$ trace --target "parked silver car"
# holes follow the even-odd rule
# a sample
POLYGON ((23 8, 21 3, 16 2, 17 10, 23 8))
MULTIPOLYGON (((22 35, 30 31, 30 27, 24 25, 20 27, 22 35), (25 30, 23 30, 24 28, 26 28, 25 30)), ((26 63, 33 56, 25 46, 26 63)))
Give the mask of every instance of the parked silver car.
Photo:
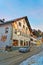
POLYGON ((26 47, 24 48, 19 48, 19 52, 25 53, 26 52, 30 51, 30 47, 26 47))

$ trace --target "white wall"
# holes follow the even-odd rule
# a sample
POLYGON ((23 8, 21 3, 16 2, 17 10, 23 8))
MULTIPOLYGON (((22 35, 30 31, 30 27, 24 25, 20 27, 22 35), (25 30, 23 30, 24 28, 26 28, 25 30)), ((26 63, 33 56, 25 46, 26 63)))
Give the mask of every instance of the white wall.
POLYGON ((8 24, 9 25, 4 25, 0 27, 0 48, 3 47, 5 47, 7 45, 11 45, 12 41, 11 43, 12 40, 9 39, 11 39, 12 27, 12 26, 8 24), (4 37, 4 35, 7 36, 6 42, 5 40, 4 43, 1 39, 3 35, 4 37), (5 28, 8 27, 8 33, 5 33, 5 28))

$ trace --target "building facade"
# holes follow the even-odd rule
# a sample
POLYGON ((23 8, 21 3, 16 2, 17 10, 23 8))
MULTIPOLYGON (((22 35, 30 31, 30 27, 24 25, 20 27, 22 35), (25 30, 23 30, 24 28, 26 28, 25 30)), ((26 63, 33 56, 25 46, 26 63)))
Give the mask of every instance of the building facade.
POLYGON ((26 15, 25 17, 19 18, 16 19, 11 21, 7 21, 3 23, 0 24, 0 48, 3 47, 7 46, 5 45, 14 46, 28 46, 29 45, 30 37, 31 28, 27 17, 26 15))

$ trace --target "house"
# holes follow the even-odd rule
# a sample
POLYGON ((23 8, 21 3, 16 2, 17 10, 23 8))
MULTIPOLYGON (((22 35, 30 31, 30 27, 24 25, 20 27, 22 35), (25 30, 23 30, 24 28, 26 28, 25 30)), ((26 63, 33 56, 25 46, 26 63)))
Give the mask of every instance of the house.
POLYGON ((38 33, 37 30, 33 29, 32 28, 31 37, 36 38, 37 38, 38 33))
POLYGON ((30 37, 31 27, 29 22, 27 16, 19 18, 13 20, 4 22, 0 21, 1 22, 2 22, 0 25, 0 48, 3 47, 7 46, 5 45, 12 46, 20 46, 18 47, 23 46, 28 46, 29 45, 30 37))

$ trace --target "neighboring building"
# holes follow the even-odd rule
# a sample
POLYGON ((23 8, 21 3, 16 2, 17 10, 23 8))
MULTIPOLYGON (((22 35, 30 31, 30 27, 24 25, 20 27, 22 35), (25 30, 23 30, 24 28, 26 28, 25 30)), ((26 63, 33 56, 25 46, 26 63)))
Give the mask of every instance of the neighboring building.
POLYGON ((34 38, 37 38, 38 32, 37 34, 37 30, 33 29, 32 30, 31 36, 34 38))
POLYGON ((28 46, 29 45, 30 37, 31 28, 28 20, 27 16, 13 20, 4 22, 4 24, 1 20, 0 23, 1 21, 0 28, 0 48, 3 47, 7 46, 5 45, 14 46, 28 46))
POLYGON ((43 36, 42 38, 42 44, 43 42, 43 36))

